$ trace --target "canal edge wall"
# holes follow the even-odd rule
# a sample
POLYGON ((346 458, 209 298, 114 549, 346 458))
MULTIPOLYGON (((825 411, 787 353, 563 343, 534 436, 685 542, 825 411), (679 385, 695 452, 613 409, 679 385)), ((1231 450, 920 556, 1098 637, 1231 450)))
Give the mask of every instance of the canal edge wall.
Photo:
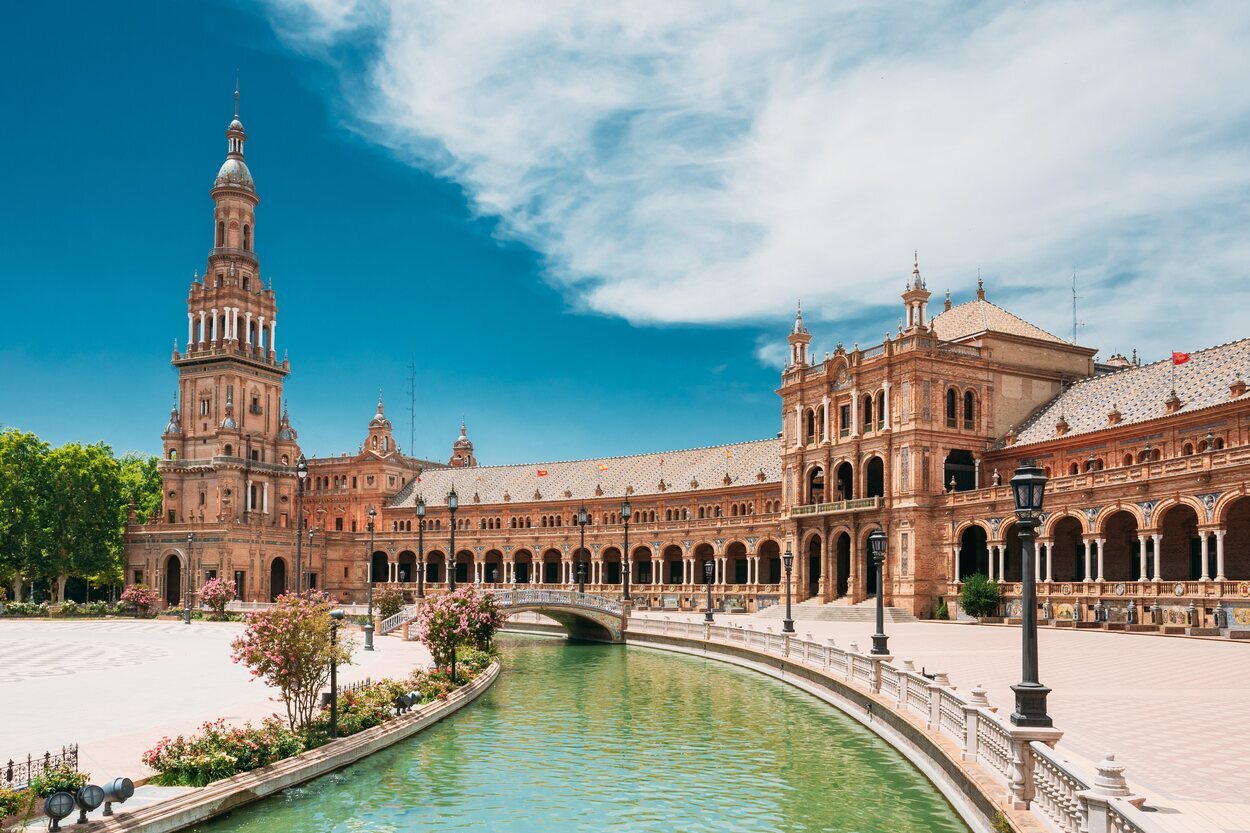
POLYGON ((500 674, 501 668, 496 660, 471 682, 452 693, 447 700, 426 704, 380 725, 259 769, 229 777, 193 791, 131 812, 122 812, 124 805, 118 807, 119 815, 95 820, 73 829, 87 833, 163 833, 185 829, 347 766, 419 733, 471 703, 491 686, 500 674))
POLYGON ((994 833, 994 818, 1001 812, 1008 816, 1014 829, 1026 833, 1039 833, 1046 830, 1031 814, 1014 812, 998 803, 991 796, 1000 792, 1002 787, 981 771, 965 767, 959 759, 959 750, 942 738, 936 738, 891 708, 887 701, 855 688, 836 678, 784 658, 750 651, 743 647, 659 634, 626 631, 626 645, 673 652, 713 659, 761 673, 792 685, 836 708, 873 732, 912 763, 939 791, 960 817, 976 833, 994 833))

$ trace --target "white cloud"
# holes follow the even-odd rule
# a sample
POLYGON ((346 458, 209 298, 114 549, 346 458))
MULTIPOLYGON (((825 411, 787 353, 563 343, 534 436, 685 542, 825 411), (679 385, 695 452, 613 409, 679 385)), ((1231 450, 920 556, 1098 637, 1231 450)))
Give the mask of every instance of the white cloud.
POLYGON ((1091 3, 1008 5, 742 2, 717 6, 688 2, 542 3, 273 0, 279 30, 333 59, 337 50, 365 50, 358 130, 415 163, 460 182, 479 211, 501 218, 503 231, 544 253, 550 278, 586 307, 640 322, 715 322, 763 319, 790 310, 798 297, 827 320, 844 321, 896 302, 917 247, 930 287, 969 293, 981 266, 992 296, 1061 336, 1070 333, 1069 276, 1081 273, 1085 342, 1127 350, 1135 332, 1143 348, 1211 343, 1244 334, 1231 310, 1249 301, 1250 227, 1250 49, 1250 3, 1091 3))

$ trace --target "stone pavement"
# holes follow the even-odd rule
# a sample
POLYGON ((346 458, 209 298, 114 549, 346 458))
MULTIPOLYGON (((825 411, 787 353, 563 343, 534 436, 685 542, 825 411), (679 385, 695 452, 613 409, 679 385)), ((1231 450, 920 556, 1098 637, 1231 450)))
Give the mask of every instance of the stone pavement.
MULTIPOLYGON (((1053 690, 1047 703, 1056 727, 1065 733, 1057 749, 1092 773, 1094 763, 1110 752, 1125 765, 1130 786, 1156 808, 1160 824, 1172 831, 1250 831, 1250 777, 1240 754, 1250 746, 1250 645, 1224 641, 1096 631, 1039 628, 1040 679, 1053 690)), ((1019 680, 1021 639, 1019 627, 931 622, 886 624, 890 650, 897 660, 912 659, 917 668, 947 672, 953 684, 963 693, 980 683, 1001 714, 1010 714, 1015 704, 1009 686, 1019 680)), ((864 623, 796 620, 797 635, 828 639, 844 649, 855 641, 866 652, 874 626, 864 623)), ((741 615, 716 615, 716 622, 780 631, 780 621, 741 615)), ((702 619, 702 615, 643 611, 636 616, 702 619)))
MULTIPOLYGON (((230 660, 230 643, 241 628, 239 623, 177 622, 146 620, 0 620, 0 699, 5 715, 0 725, 0 759, 15 758, 76 743, 80 746, 80 769, 91 773, 94 783, 122 775, 139 780, 151 773, 140 764, 141 754, 162 736, 190 732, 207 720, 223 717, 234 723, 286 712, 275 693, 230 660)), ((353 665, 340 670, 340 682, 405 675, 414 667, 430 665, 430 655, 420 644, 383 636, 375 640, 376 652, 361 651, 362 633, 345 630, 358 643, 353 665)))

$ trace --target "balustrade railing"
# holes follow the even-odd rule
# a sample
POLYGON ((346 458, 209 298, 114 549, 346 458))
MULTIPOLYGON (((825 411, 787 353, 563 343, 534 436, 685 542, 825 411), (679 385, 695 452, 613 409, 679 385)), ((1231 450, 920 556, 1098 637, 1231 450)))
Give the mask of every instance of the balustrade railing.
POLYGON ((903 669, 865 653, 815 641, 745 626, 712 624, 668 617, 640 616, 630 618, 628 633, 658 634, 739 646, 827 672, 831 676, 848 681, 854 687, 883 697, 887 705, 923 721, 928 731, 954 740, 964 761, 979 763, 996 776, 1016 806, 1030 806, 1047 827, 1057 833, 1157 833, 1161 829, 1139 809, 1140 800, 1130 796, 1119 766, 1110 760, 1098 764, 1098 777, 1078 771, 1049 745, 1030 739, 997 716, 980 689, 973 689, 970 700, 951 687, 944 674, 920 675, 905 660, 903 669))
POLYGON ((401 627, 415 616, 416 609, 416 605, 408 605, 403 607, 396 613, 382 620, 378 629, 378 635, 385 635, 401 627))

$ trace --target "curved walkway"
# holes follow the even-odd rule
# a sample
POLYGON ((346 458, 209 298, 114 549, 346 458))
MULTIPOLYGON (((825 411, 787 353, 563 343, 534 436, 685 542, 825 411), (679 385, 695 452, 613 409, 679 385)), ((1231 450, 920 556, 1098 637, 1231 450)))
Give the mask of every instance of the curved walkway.
MULTIPOLYGON (((1157 822, 1174 831, 1250 831, 1250 800, 1240 750, 1250 743, 1250 704, 1246 681, 1250 679, 1250 645, 1211 640, 1045 628, 1039 631, 1040 677, 1053 690, 1047 705, 1057 727, 1065 733, 1058 746, 1067 758, 1083 763, 1088 769, 1110 752, 1124 765, 1130 786, 1158 810, 1157 822)), ((982 684, 991 703, 1006 715, 1015 705, 1010 687, 1020 675, 1020 631, 1015 627, 929 622, 887 624, 891 652, 897 659, 913 659, 917 668, 946 672, 961 692, 982 684)), ((867 651, 873 626, 865 623, 796 620, 797 635, 833 640, 843 649, 854 641, 867 651)), ((717 615, 717 622, 780 633, 780 620, 717 615)), ((701 620, 702 614, 642 612, 635 617, 701 620)))
MULTIPOLYGON (((77 742, 80 747, 80 767, 98 781, 120 775, 137 779, 150 774, 140 762, 142 753, 162 736, 190 732, 206 720, 223 717, 232 722, 257 720, 284 709, 276 694, 230 660, 230 643, 242 627, 235 623, 118 620, 0 620, 0 701, 9 717, 0 733, 0 758, 39 753, 77 742)), ((406 674, 416 665, 430 663, 429 654, 420 643, 380 638, 373 654, 359 650, 362 635, 354 633, 358 646, 353 665, 340 670, 341 682, 406 674)))

